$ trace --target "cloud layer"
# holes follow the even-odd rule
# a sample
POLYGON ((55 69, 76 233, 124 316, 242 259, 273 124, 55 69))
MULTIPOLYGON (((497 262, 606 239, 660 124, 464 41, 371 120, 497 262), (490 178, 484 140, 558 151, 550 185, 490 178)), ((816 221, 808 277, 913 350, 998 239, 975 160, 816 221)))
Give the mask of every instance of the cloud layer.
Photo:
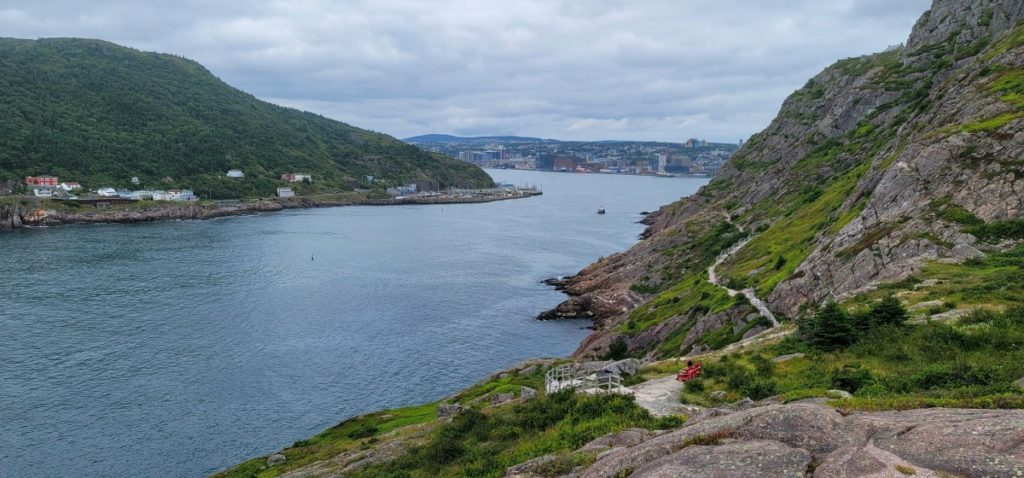
POLYGON ((733 0, 505 0, 498 2, 459 0, 292 0, 211 1, 37 0, 30 2, 0 0, 0 33, 23 38, 66 36, 100 38, 141 49, 173 53, 198 60, 227 82, 269 101, 308 110, 363 127, 402 137, 431 132, 468 135, 515 134, 566 139, 625 139, 679 141, 692 136, 732 142, 765 128, 786 96, 823 68, 840 58, 875 52, 904 41, 917 17, 928 8, 931 0, 767 0, 756 2, 733 0))

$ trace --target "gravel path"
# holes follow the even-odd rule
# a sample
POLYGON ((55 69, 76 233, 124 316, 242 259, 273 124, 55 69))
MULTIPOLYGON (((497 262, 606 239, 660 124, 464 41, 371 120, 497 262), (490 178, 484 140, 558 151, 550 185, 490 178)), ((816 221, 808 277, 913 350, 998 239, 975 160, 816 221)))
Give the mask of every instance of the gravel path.
POLYGON ((637 404, 646 409, 654 416, 666 416, 695 412, 698 408, 681 404, 680 395, 683 389, 683 383, 676 380, 674 375, 647 381, 631 387, 637 404))

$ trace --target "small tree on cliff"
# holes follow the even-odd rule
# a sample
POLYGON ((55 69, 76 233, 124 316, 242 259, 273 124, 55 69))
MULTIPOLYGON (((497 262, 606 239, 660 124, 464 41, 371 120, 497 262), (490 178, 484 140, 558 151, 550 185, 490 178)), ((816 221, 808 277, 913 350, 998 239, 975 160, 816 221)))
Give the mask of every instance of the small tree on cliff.
POLYGON ((627 358, 629 350, 628 344, 623 336, 620 335, 613 340, 609 346, 608 352, 603 356, 607 360, 621 360, 627 358))

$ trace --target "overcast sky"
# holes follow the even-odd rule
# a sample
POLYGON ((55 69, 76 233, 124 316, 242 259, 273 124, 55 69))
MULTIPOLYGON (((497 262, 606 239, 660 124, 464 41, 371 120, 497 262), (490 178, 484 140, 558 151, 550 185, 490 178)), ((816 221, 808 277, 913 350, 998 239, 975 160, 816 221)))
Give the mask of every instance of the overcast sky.
POLYGON ((219 1, 213 0, 0 0, 0 35, 24 38, 67 36, 98 38, 145 50, 173 53, 197 60, 226 82, 268 101, 312 111, 349 123, 401 137, 434 132, 464 135, 512 134, 564 139, 618 139, 680 141, 692 137, 733 142, 763 129, 777 112, 783 99, 824 67, 841 58, 876 52, 905 41, 914 22, 928 7, 931 0, 481 0, 219 1))

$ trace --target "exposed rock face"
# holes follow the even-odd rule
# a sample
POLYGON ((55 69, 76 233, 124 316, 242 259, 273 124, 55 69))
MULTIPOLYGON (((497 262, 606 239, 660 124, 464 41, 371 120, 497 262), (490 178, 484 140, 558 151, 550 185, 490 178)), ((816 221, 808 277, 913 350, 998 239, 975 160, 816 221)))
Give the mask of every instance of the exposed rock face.
POLYGON ((628 476, 639 478, 717 477, 742 477, 785 478, 803 476, 811 462, 811 456, 806 450, 792 448, 778 442, 768 441, 751 441, 725 444, 717 446, 692 446, 648 464, 628 476), (729 462, 728 466, 724 466, 722 455, 728 456, 729 462))
POLYGON ((268 467, 271 467, 282 464, 286 462, 286 456, 280 453, 276 453, 268 457, 267 464, 268 467))
MULTIPOLYGON (((921 476, 961 476, 965 477, 1016 476, 1024 471, 1024 411, 998 411, 938 409, 858 414, 845 417, 828 407, 807 403, 766 406, 700 420, 669 433, 653 436, 639 443, 611 449, 579 475, 585 478, 609 478, 619 476, 660 477, 806 476, 823 477, 898 476, 895 466, 913 470, 921 476), (812 462, 818 463, 816 470, 810 466, 812 462)), ((581 452, 603 451, 608 448, 588 445, 581 452)), ((612 435, 594 442, 615 441, 619 435, 612 435)))
POLYGON ((983 38, 987 38, 997 33, 1014 28, 1024 17, 1024 3, 1013 1, 989 0, 963 1, 944 0, 935 2, 932 8, 921 17, 915 26, 907 45, 912 51, 928 45, 937 43, 953 37, 958 47, 966 47, 983 38))
POLYGON ((576 356, 600 356, 617 337, 624 337, 632 354, 666 355, 659 345, 686 332, 676 354, 687 352, 706 333, 727 322, 738 324, 739 311, 713 312, 697 307, 667 317, 634 333, 622 331, 634 310, 648 306, 662 291, 677 290, 682 281, 699 277, 710 261, 703 236, 727 219, 756 238, 717 269, 726 278, 751 280, 776 315, 797 316, 804 304, 843 298, 883 282, 900 280, 916 272, 928 261, 962 262, 994 248, 968 233, 964 225, 939 214, 946 208, 959 208, 986 222, 1024 219, 1024 120, 1014 99, 993 85, 1003 75, 1024 71, 1023 3, 1013 0, 937 0, 915 26, 906 47, 871 56, 845 60, 825 70, 785 101, 777 118, 743 147, 710 184, 694 196, 665 207, 646 217, 644 239, 628 251, 602 260, 560 283, 573 297, 548 317, 592 317, 596 330, 576 352, 576 356), (750 271, 741 262, 757 263, 756 235, 772 228, 784 231, 780 237, 808 231, 807 250, 783 251, 790 266, 782 280, 767 281, 769 263, 750 271), (815 199, 833 190, 836 198, 814 210, 815 199))

